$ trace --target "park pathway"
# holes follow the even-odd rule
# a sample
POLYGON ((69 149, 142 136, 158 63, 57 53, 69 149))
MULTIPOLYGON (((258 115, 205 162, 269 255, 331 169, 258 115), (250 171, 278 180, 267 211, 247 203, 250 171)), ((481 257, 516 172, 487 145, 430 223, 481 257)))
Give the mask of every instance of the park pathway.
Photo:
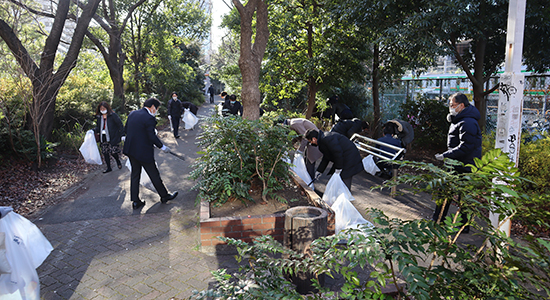
MULTIPOLYGON (((125 168, 104 174, 100 170, 88 176, 85 180, 62 195, 65 201, 42 212, 33 220, 55 248, 38 270, 40 278, 42 299, 172 299, 185 299, 192 295, 194 290, 203 290, 213 283, 210 272, 219 268, 235 269, 236 265, 233 255, 223 254, 208 255, 199 251, 199 211, 195 203, 197 192, 189 190, 195 183, 189 179, 190 166, 198 156, 195 139, 200 130, 197 125, 194 131, 181 131, 181 139, 174 139, 169 130, 160 132, 159 136, 175 153, 185 156, 185 160, 157 151, 156 158, 162 178, 169 191, 179 191, 178 197, 165 205, 161 204, 157 194, 143 188, 140 191, 142 200, 146 201, 146 206, 141 210, 132 210, 128 192, 130 184, 129 171, 125 168)), ((392 218, 413 219, 431 217, 431 202, 426 195, 405 194, 396 198, 389 197, 389 191, 371 191, 371 187, 382 181, 364 172, 354 177, 352 193, 356 199, 353 203, 363 214, 368 207, 381 209, 392 218)), ((205 118, 213 112, 215 104, 204 103, 198 112, 199 118, 205 118)), ((322 192, 328 178, 321 178, 315 186, 322 192)), ((216 96, 216 104, 221 103, 221 98, 216 96)))

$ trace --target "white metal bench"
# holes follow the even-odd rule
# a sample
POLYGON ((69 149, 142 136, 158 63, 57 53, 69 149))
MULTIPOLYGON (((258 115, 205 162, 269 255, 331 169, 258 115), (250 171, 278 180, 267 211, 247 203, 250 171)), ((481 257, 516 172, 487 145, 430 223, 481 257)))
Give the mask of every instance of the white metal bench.
MULTIPOLYGON (((406 148, 399 147, 389 144, 357 134, 354 134, 351 139, 351 140, 356 146, 359 150, 365 153, 370 154, 382 160, 392 160, 401 159, 406 151, 406 148), (383 150, 377 147, 377 145, 386 147, 397 151, 395 153, 391 153, 383 150)), ((394 186, 391 190, 391 196, 394 197, 396 193, 396 187, 394 186)), ((392 168, 392 176, 395 178, 397 175, 397 169, 392 168)))

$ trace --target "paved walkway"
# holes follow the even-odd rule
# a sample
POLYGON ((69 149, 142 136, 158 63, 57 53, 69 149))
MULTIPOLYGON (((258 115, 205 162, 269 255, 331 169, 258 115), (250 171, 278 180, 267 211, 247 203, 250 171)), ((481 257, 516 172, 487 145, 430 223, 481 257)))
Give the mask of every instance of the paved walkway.
MULTIPOLYGON (((159 132, 160 137, 174 152, 185 156, 185 160, 157 151, 156 158, 163 180, 169 191, 179 190, 179 196, 165 205, 161 204, 157 194, 143 188, 140 191, 142 200, 146 201, 146 206, 140 211, 132 211, 129 193, 129 171, 125 168, 104 174, 99 171, 90 175, 84 182, 61 195, 67 200, 41 213, 35 222, 55 248, 39 269, 42 299, 169 299, 173 297, 184 299, 192 295, 194 290, 204 290, 212 283, 210 271, 220 268, 234 268, 236 264, 232 255, 207 255, 199 251, 198 206, 194 206, 197 193, 189 190, 195 183, 189 179, 190 166, 198 156, 195 141, 198 129, 191 131, 180 131, 181 139, 176 140, 169 131, 159 132)), ((391 217, 410 219, 424 218, 432 215, 431 202, 427 196, 404 195, 394 199, 389 197, 389 191, 371 191, 370 187, 382 181, 364 173, 354 177, 352 192, 356 199, 353 203, 363 213, 367 207, 379 208, 391 217)), ((215 105, 206 103, 199 110, 199 118, 210 115, 215 105)), ((316 187, 323 191, 327 178, 322 178, 316 187)), ((217 95, 216 104, 222 100, 217 95)))

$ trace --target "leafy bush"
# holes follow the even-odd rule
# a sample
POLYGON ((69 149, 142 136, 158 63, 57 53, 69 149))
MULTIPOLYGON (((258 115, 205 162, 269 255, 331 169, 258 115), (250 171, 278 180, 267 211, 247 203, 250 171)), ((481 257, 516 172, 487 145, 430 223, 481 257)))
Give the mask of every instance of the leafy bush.
POLYGON ((359 230, 346 230, 335 236, 319 238, 312 243, 307 253, 300 254, 285 248, 270 237, 261 237, 251 245, 234 239, 222 238, 226 242, 239 248, 238 262, 246 257, 247 262, 234 276, 222 270, 213 273, 219 284, 216 289, 196 293, 196 298, 216 297, 216 299, 278 299, 282 297, 290 299, 394 299, 381 290, 388 285, 394 286, 398 292, 397 299, 541 299, 550 296, 550 272, 548 267, 550 250, 550 243, 541 239, 530 238, 525 245, 508 238, 497 229, 485 226, 487 221, 486 211, 490 209, 505 215, 512 215, 515 210, 514 200, 522 196, 512 188, 521 180, 508 157, 499 150, 492 150, 475 163, 470 174, 457 174, 451 171, 454 161, 447 160, 443 169, 430 164, 409 162, 400 163, 426 171, 419 175, 401 176, 391 181, 387 181, 384 187, 406 183, 424 192, 438 192, 434 195, 460 195, 460 205, 471 217, 466 223, 475 227, 484 240, 481 245, 461 245, 457 241, 465 225, 457 222, 460 211, 439 223, 423 219, 410 221, 390 219, 378 210, 370 211, 375 227, 364 226, 359 230), (298 295, 292 288, 287 276, 299 271, 332 276, 340 273, 346 281, 338 293, 317 285, 319 292, 306 296, 298 295), (367 279, 360 279, 357 268, 372 270, 367 279), (509 184, 492 184, 494 177, 509 184), (338 243, 342 240, 348 240, 344 247, 338 243))
POLYGON ((446 119, 448 112, 448 108, 445 101, 433 100, 422 97, 415 100, 410 99, 401 105, 400 110, 400 118, 405 121, 409 122, 413 126, 415 135, 414 145, 418 147, 426 147, 438 149, 445 148, 449 124, 446 119))
POLYGON ((550 187, 550 152, 547 150, 550 149, 550 137, 546 137, 529 143, 521 144, 520 151, 519 167, 524 177, 532 181, 532 184, 527 184, 526 188, 529 189, 541 192, 547 191, 550 187))
POLYGON ((280 159, 286 156, 291 147, 289 132, 288 128, 281 126, 272 126, 272 123, 266 120, 249 121, 238 117, 222 117, 216 116, 208 119, 203 127, 203 133, 198 137, 199 145, 204 149, 198 153, 203 154, 193 166, 194 170, 191 173, 191 178, 200 180, 193 188, 199 190, 198 198, 220 205, 232 198, 252 200, 248 193, 252 180, 257 178, 262 182, 263 190, 262 196, 265 202, 267 195, 274 196, 272 192, 281 189, 284 182, 289 180, 288 164, 280 159))

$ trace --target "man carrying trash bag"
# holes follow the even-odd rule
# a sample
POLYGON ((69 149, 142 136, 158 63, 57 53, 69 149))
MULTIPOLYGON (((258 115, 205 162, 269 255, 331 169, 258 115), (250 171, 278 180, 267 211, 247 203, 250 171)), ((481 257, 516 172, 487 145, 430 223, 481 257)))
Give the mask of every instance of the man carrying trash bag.
POLYGON ((352 177, 357 174, 363 171, 362 159, 356 146, 346 136, 333 132, 326 132, 309 129, 304 135, 304 138, 308 140, 311 145, 317 146, 323 155, 321 163, 319 164, 315 178, 318 178, 325 170, 329 162, 333 163, 334 174, 338 174, 351 192, 352 177))
POLYGON ((170 153, 170 148, 164 145, 157 136, 155 132, 155 127, 157 123, 155 116, 160 105, 160 101, 155 98, 150 98, 144 102, 144 106, 141 110, 132 111, 129 115, 124 130, 126 134, 123 153, 128 156, 132 167, 130 192, 133 209, 139 209, 145 205, 145 202, 139 199, 139 191, 141 172, 142 167, 143 167, 161 198, 161 202, 164 203, 175 198, 178 193, 177 191, 171 194, 167 190, 160 177, 158 169, 155 163, 153 144, 166 153, 170 153))

